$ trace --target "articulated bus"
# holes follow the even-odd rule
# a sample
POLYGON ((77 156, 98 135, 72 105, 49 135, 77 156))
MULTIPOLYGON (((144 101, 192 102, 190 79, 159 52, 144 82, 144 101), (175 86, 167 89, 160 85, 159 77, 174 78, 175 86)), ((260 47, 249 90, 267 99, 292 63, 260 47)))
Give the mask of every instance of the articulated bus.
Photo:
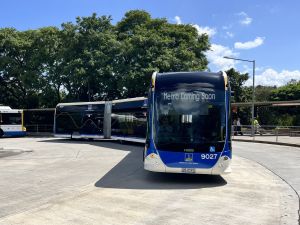
POLYGON ((89 102, 67 103, 59 103, 56 107, 54 119, 54 134, 56 137, 73 138, 103 138, 103 128, 104 112, 105 104, 104 100, 99 102, 89 102))
POLYGON ((26 129, 24 126, 24 119, 23 110, 16 109, 12 109, 8 106, 0 106, 0 137, 6 137, 21 136, 25 136, 26 134, 26 129))
POLYGON ((147 102, 147 98, 142 97, 128 99, 116 100, 109 102, 100 102, 66 103, 61 103, 57 105, 55 112, 54 129, 54 133, 56 137, 73 138, 79 138, 98 139, 104 137, 104 115, 110 116, 111 125, 110 128, 111 138, 116 140, 125 141, 130 141, 144 143, 145 141, 147 122, 146 124, 147 102), (108 111, 108 115, 104 113, 108 111))
POLYGON ((149 171, 179 173, 214 174, 230 173, 230 164, 232 156, 231 148, 230 121, 230 99, 231 93, 226 73, 222 72, 218 73, 198 72, 178 72, 176 73, 154 73, 152 77, 151 86, 148 99, 148 126, 144 156, 144 168, 149 171))
POLYGON ((152 77, 151 86, 149 90, 148 98, 141 97, 128 99, 116 100, 108 102, 62 103, 58 104, 55 111, 54 128, 54 133, 57 137, 80 138, 103 138, 105 130, 109 130, 109 137, 116 140, 145 143, 145 148, 143 152, 144 168, 149 171, 179 173, 214 174, 230 173, 231 151, 230 99, 231 93, 226 73, 222 72, 217 73, 199 72, 178 72, 176 73, 154 73, 152 77))

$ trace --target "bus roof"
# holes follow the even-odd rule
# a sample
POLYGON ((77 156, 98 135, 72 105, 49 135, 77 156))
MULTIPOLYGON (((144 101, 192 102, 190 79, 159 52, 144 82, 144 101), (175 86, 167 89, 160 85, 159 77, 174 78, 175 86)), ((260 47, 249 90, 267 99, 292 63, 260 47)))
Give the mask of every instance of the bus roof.
POLYGON ((168 87, 176 86, 180 84, 193 84, 197 83, 198 85, 202 87, 206 87, 218 89, 224 89, 226 80, 225 82, 224 72, 213 73, 211 72, 202 72, 198 71, 200 72, 175 72, 161 73, 157 73, 156 78, 155 84, 155 88, 159 88, 157 89, 168 87))
POLYGON ((143 97, 135 97, 137 98, 132 98, 116 100, 112 101, 112 108, 114 112, 114 110, 118 110, 141 109, 147 107, 147 98, 143 97))
MULTIPOLYGON (((92 102, 78 102, 62 103, 58 103, 56 107, 60 106, 64 106, 81 105, 86 105, 101 104, 105 104, 105 101, 96 101, 92 102)), ((130 102, 135 101, 142 101, 148 98, 144 97, 134 97, 136 98, 131 98, 123 99, 113 100, 112 102, 113 104, 116 103, 130 102)))
POLYGON ((2 105, 0 105, 0 110, 12 110, 11 107, 2 105))
POLYGON ((65 106, 80 105, 86 105, 101 104, 105 104, 105 101, 96 101, 92 102, 78 102, 62 103, 58 103, 56 107, 61 106, 65 106))
POLYGON ((112 103, 121 103, 126 102, 139 101, 143 101, 147 99, 146 97, 136 97, 134 98, 129 98, 125 99, 113 100, 112 103))
POLYGON ((0 113, 22 113, 23 110, 21 109, 11 109, 11 107, 7 106, 0 105, 0 113))

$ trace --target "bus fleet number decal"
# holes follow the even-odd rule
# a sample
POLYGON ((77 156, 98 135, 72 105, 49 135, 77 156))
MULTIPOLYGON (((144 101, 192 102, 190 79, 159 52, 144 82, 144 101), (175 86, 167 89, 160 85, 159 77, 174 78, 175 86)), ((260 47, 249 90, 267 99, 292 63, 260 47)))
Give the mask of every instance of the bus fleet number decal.
POLYGON ((201 154, 201 159, 204 159, 202 160, 207 159, 216 159, 217 158, 217 154, 201 154))

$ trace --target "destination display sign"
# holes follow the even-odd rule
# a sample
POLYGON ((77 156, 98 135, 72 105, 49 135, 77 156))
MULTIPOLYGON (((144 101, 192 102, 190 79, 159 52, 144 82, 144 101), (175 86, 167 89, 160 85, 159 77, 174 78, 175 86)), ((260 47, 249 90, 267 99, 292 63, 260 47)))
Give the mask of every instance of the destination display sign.
POLYGON ((209 102, 224 101, 224 94, 222 94, 222 91, 218 90, 214 91, 191 91, 187 92, 183 91, 162 91, 160 94, 160 99, 163 101, 168 101, 175 102, 173 101, 184 102, 209 102))

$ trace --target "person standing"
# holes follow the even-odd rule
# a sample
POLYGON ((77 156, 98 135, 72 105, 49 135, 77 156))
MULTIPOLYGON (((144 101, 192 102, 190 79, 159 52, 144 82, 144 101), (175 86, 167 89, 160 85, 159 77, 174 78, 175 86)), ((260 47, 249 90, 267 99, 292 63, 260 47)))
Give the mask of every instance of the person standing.
POLYGON ((236 129, 237 133, 238 134, 243 135, 242 131, 241 130, 241 125, 240 118, 237 118, 237 120, 236 124, 237 130, 236 129))
POLYGON ((255 117, 253 122, 255 133, 258 133, 259 131, 260 126, 258 121, 255 117))
POLYGON ((237 121, 235 118, 233 121, 233 124, 234 136, 237 135, 237 121))

